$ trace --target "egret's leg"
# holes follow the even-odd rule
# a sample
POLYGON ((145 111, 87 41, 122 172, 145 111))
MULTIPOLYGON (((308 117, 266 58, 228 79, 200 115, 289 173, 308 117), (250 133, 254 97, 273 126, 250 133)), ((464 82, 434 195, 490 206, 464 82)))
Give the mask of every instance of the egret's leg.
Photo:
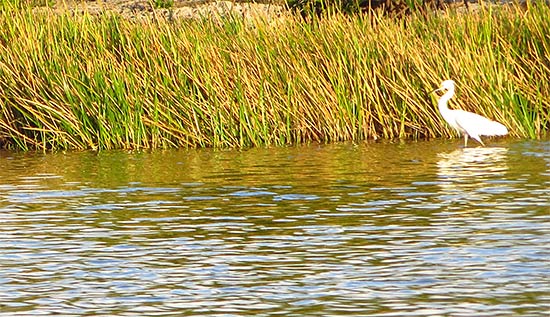
POLYGON ((468 134, 466 133, 464 133, 464 141, 465 139, 464 147, 467 147, 468 138, 468 134))
POLYGON ((476 140, 478 142, 484 147, 485 147, 485 145, 481 139, 481 137, 479 136, 473 136, 472 138, 476 140))

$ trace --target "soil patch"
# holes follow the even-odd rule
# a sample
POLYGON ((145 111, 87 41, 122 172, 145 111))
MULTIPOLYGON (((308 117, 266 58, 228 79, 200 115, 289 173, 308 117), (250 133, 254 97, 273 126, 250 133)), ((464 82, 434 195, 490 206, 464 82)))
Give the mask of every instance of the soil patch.
POLYGON ((162 17, 171 19, 186 18, 195 18, 206 17, 214 15, 220 16, 229 15, 235 15, 250 18, 260 16, 269 16, 267 17, 279 16, 285 9, 282 1, 267 1, 257 2, 235 1, 216 1, 194 0, 104 0, 88 1, 76 1, 72 2, 58 1, 51 8, 56 11, 70 11, 76 13, 80 13, 99 14, 107 12, 114 12, 131 19, 141 18, 162 17))

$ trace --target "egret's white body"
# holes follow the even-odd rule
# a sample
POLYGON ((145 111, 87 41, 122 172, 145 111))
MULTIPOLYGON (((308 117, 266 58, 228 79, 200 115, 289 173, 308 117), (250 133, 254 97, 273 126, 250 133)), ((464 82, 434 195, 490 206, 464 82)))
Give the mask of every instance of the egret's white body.
POLYGON ((444 119, 449 125, 463 134, 465 139, 465 146, 467 146, 468 136, 474 139, 484 146, 484 144, 480 137, 481 135, 492 136, 506 135, 508 132, 507 128, 499 122, 493 121, 480 115, 462 110, 452 110, 448 108, 447 103, 455 95, 455 82, 452 80, 445 80, 437 90, 446 90, 446 93, 439 98, 438 105, 439 111, 444 119))

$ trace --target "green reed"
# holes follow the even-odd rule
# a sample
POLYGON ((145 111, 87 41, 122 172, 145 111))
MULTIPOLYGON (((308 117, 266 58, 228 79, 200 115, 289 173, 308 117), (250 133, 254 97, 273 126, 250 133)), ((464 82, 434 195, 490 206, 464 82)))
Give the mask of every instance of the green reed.
POLYGON ((458 93, 453 106, 483 114, 508 125, 512 136, 536 138, 546 135, 550 120, 550 39, 546 34, 550 27, 550 9, 546 6, 529 5, 528 10, 517 8, 487 8, 471 14, 448 12, 394 19, 377 15, 349 16, 334 13, 307 21, 290 15, 277 18, 260 17, 246 21, 238 17, 217 17, 193 20, 169 21, 158 18, 129 20, 109 13, 97 16, 62 14, 15 7, 6 2, 0 5, 0 140, 4 147, 24 149, 86 149, 192 147, 241 147, 386 138, 429 138, 455 135, 437 114, 435 96, 428 93, 444 79, 453 78, 458 82, 458 93))

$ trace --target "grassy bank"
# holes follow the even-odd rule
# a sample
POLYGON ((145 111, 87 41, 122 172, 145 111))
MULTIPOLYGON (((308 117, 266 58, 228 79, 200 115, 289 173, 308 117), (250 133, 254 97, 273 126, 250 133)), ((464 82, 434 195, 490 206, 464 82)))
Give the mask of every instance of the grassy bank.
POLYGON ((355 17, 336 15, 308 22, 290 16, 244 21, 238 18, 210 19, 188 21, 140 20, 132 21, 112 15, 62 15, 15 8, 5 1, 0 7, 0 141, 4 147, 25 149, 38 148, 92 148, 97 149, 213 146, 217 147, 279 145, 313 141, 325 142, 374 138, 429 138, 454 135, 437 113, 434 98, 427 93, 444 79, 453 78, 459 84, 456 106, 480 113, 504 123, 514 136, 536 138, 548 132, 550 118, 550 9, 546 6, 531 6, 528 11, 517 9, 488 9, 472 14, 443 13, 428 17, 415 16, 401 20, 373 16, 355 17))

